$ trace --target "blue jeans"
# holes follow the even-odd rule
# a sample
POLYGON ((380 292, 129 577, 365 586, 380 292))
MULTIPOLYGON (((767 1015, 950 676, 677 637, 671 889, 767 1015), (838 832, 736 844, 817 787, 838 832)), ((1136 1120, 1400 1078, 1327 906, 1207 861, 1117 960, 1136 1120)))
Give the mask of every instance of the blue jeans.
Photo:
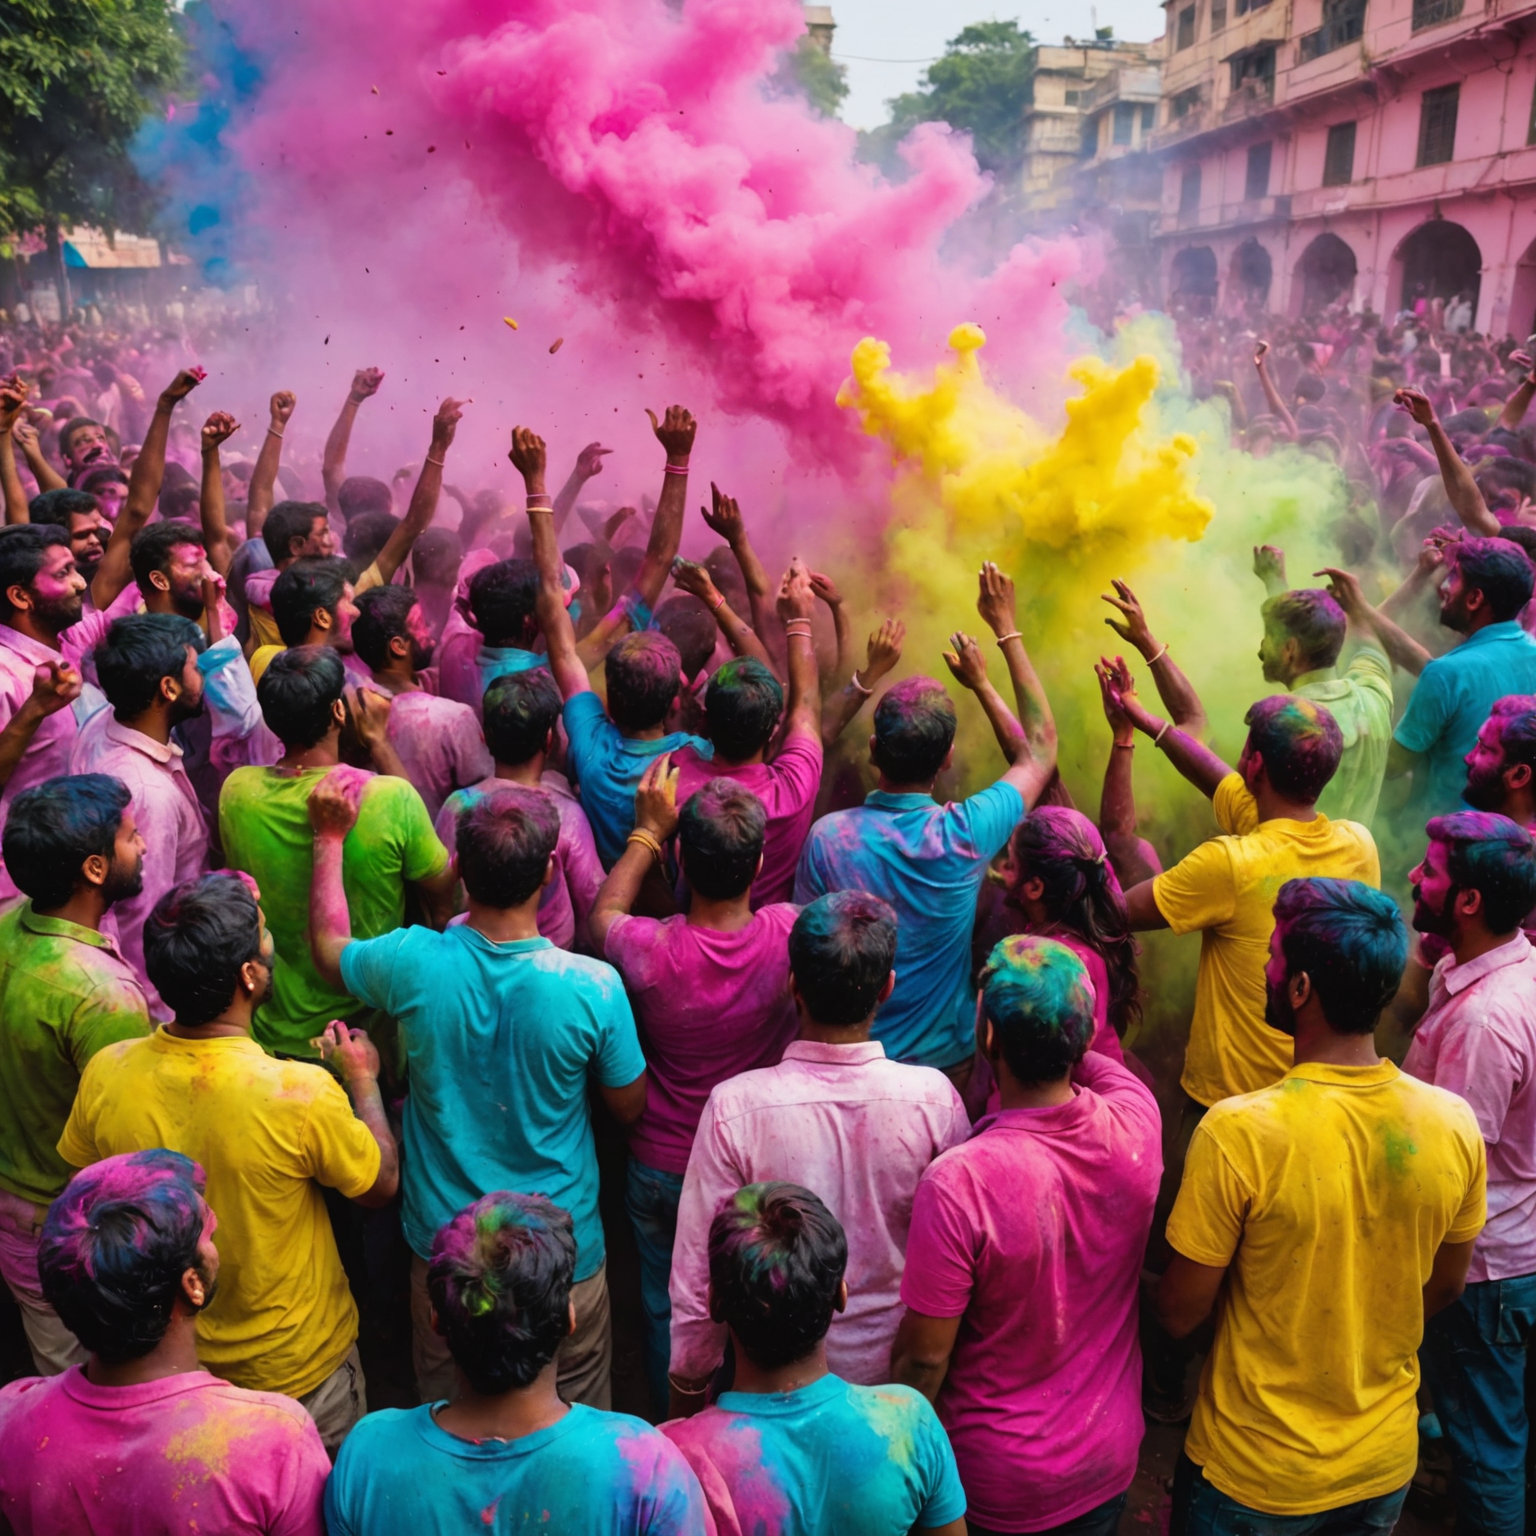
POLYGON ((1174 1473, 1170 1536, 1388 1536, 1398 1519, 1408 1490, 1408 1485, 1392 1493, 1308 1515, 1284 1516, 1257 1511, 1227 1496, 1205 1479, 1202 1469, 1181 1453, 1174 1473))
MULTIPOLYGON (((1066 1522, 1035 1532, 1031 1536, 1114 1536, 1127 1503, 1128 1493, 1122 1493, 1066 1522)), ((989 1528, 977 1524, 967 1515, 967 1536, 1004 1536, 989 1528)))
POLYGON ((1457 1476, 1457 1535, 1524 1536, 1528 1428, 1525 1389, 1527 1346, 1536 1318, 1536 1275, 1469 1284, 1460 1298, 1428 1321, 1419 1355, 1424 1377, 1430 1390, 1457 1476))
POLYGON ((652 1168, 630 1157, 625 1202, 634 1229, 639 1253, 641 1301, 644 1318, 643 1352, 646 1375, 657 1411, 665 1416, 669 1398, 667 1375, 670 1355, 670 1317, 669 1280, 683 1176, 652 1168))

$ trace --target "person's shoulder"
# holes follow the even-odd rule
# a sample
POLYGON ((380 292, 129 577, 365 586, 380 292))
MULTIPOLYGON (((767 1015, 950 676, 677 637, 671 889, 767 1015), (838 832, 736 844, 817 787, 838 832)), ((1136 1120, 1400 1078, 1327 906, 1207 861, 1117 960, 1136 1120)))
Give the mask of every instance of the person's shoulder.
POLYGON ((396 1453, 393 1447, 406 1438, 418 1439, 418 1425, 424 1420, 430 1422, 431 1406, 426 1404, 410 1409, 388 1408, 368 1412, 353 1426, 342 1446, 337 1465, 338 1471, 350 1467, 360 1459, 381 1459, 387 1455, 392 1461, 396 1453))
POLYGON ((273 1392, 247 1389, 213 1377, 202 1389, 209 1401, 217 1403, 220 1417, 226 1421, 239 1419, 243 1433, 260 1431, 297 1442, 308 1439, 313 1422, 308 1412, 292 1398, 273 1392))
POLYGON ((1392 1085, 1409 1116, 1421 1124, 1427 1122, 1438 1124, 1448 1132, 1465 1140, 1482 1141, 1481 1131, 1472 1108, 1459 1094, 1400 1071, 1392 1085))
POLYGON ((526 957, 539 971, 556 976, 563 982, 584 993, 608 996, 623 992, 623 981, 615 967, 605 961, 550 945, 530 951, 526 957))
POLYGON ((34 1413, 44 1411, 53 1400, 64 1392, 65 1375, 22 1377, 0 1385, 0 1436, 7 1427, 24 1420, 34 1413))
POLYGON ((571 1408, 571 1433, 589 1443, 595 1442, 619 1451, 624 1463, 631 1468, 649 1453, 650 1459, 669 1459, 679 1453, 671 1439, 650 1423, 633 1415, 574 1404, 571 1408))
POLYGON ((842 1381, 844 1398, 847 1403, 873 1422, 891 1439, 931 1423, 938 1428, 937 1416, 926 1397, 915 1388, 895 1383, 871 1386, 842 1381))
POLYGON ((881 1096, 926 1110, 939 1109, 949 1112, 960 1103, 957 1091, 951 1079, 943 1072, 934 1067, 898 1061, 883 1056, 870 1063, 873 1083, 877 1083, 881 1096))
POLYGON ((787 935, 800 915, 801 908, 792 902, 769 903, 756 911, 753 918, 754 926, 759 925, 770 931, 781 931, 787 935))

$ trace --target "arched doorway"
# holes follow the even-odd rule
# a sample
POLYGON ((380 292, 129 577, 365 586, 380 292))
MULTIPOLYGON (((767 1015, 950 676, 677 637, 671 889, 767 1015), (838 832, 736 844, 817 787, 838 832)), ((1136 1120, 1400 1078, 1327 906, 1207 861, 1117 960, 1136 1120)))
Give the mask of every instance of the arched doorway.
POLYGON ((1481 252, 1473 236, 1461 225, 1439 217, 1419 226, 1399 246, 1396 257, 1402 264, 1401 308, 1411 309, 1418 298, 1450 300, 1460 293, 1468 294, 1475 314, 1480 286, 1481 252))
POLYGON ((1170 269, 1170 305, 1198 315, 1211 314, 1218 291, 1218 273, 1216 257, 1209 245, 1181 249, 1174 257, 1170 269))
POLYGON ((1229 268, 1229 302, 1265 304, 1269 296, 1273 275, 1272 260, 1267 250, 1255 238, 1249 238, 1237 247, 1233 254, 1229 268))
POLYGON ((1536 241, 1532 241, 1520 257, 1516 266, 1511 292, 1510 306, 1506 329, 1523 341, 1536 332, 1536 241))
POLYGON ((1313 314, 1351 295, 1358 269, 1354 252, 1346 242, 1332 233, 1323 233, 1314 238, 1303 252, 1296 269, 1296 286, 1300 293, 1300 313, 1313 314))

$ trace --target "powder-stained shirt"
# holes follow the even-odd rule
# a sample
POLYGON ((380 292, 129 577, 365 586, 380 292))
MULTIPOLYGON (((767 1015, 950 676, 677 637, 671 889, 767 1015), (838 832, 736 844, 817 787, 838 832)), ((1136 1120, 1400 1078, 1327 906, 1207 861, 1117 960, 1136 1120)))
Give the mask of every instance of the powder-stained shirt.
POLYGON ((1282 1517, 1309 1515, 1394 1492, 1410 1482, 1417 1463, 1418 1350, 1423 1336, 1423 1292, 1439 1245, 1474 1239, 1484 1221, 1485 1159, 1482 1139, 1470 1108, 1452 1094, 1416 1081, 1385 1060, 1371 1067, 1298 1064, 1278 1084, 1213 1106, 1195 1130, 1167 1236, 1174 1250, 1196 1263, 1226 1269, 1222 1302, 1185 1449, 1215 1488, 1253 1509, 1282 1517))
MULTIPOLYGON (((257 1013, 255 1036, 264 1046, 288 1055, 315 1058, 311 1042, 332 1019, 348 1020, 362 1011, 357 1001, 323 982, 314 967, 309 938, 309 897, 313 866, 313 834, 308 815, 308 796, 330 769, 318 768, 293 774, 249 766, 232 772, 221 794, 218 820, 227 864, 256 878, 275 949, 273 996, 257 1013)), ((430 879, 445 870, 449 856, 436 836, 420 794, 404 780, 375 775, 364 790, 357 819, 344 842, 343 879, 353 937, 364 940, 398 929, 405 919, 406 883, 430 879)))
POLYGON ((671 1369, 684 1379, 708 1376, 722 1358, 726 1328, 710 1319, 707 1307, 709 1226, 722 1201, 750 1182, 786 1180, 815 1191, 843 1226, 848 1241, 848 1306, 833 1319, 827 1339, 828 1366, 845 1379, 863 1385, 881 1384, 889 1376, 890 1352, 900 1316, 899 1293, 915 1190, 923 1170, 942 1152, 966 1139, 971 1127, 958 1093, 942 1072, 888 1061, 879 1041, 836 1045, 797 1039, 787 1047, 780 1065, 741 1074, 714 1089, 706 1103, 687 1168, 679 1206, 671 1279, 671 1369))
POLYGON ((378 1175, 382 1154, 372 1134, 354 1115, 346 1093, 327 1069, 310 1063, 274 1060, 248 1035, 184 1040, 160 1029, 149 1038, 106 1048, 87 1068, 58 1148, 67 1161, 80 1168, 111 1156, 160 1147, 183 1153, 207 1171, 206 1200, 219 1219, 213 1239, 221 1257, 215 1296, 197 1320, 199 1361, 239 1386, 297 1397, 314 1389, 341 1364, 357 1338, 358 1316, 333 1236, 321 1185, 352 1199, 370 1190, 378 1175))
POLYGON ((672 763, 680 772, 676 801, 679 808, 712 778, 723 777, 751 791, 763 803, 766 819, 762 866, 752 885, 751 903, 754 909, 791 900, 799 858, 810 830, 823 767, 823 746, 818 734, 789 736, 772 762, 734 767, 703 759, 689 747, 679 750, 672 763))
POLYGON ((149 1033, 146 1001, 134 973, 109 936, 66 920, 38 915, 24 898, 0 914, 0 1188, 44 1207, 61 1193, 73 1170, 56 1150, 83 1073, 90 1059, 105 1046, 149 1033))
POLYGON ((493 773, 494 765, 485 744, 478 718, 467 706, 422 690, 396 694, 391 701, 386 737, 395 748, 411 782, 420 793, 430 816, 436 817, 450 793, 478 783, 493 773))
POLYGON ((1393 694, 1390 662, 1380 647, 1369 643, 1358 650, 1341 678, 1333 666, 1304 674, 1292 683, 1292 692, 1324 706, 1338 723, 1344 743, 1338 768, 1317 802, 1319 812, 1334 820, 1346 820, 1371 825, 1384 778, 1392 737, 1393 694))
POLYGON ((1425 665, 1395 731, 1395 739, 1406 749, 1426 759, 1415 773, 1415 806, 1426 817, 1466 808, 1462 795, 1466 784, 1465 758, 1475 744, 1477 734, 1499 697, 1536 693, 1536 643, 1514 619, 1489 625, 1467 636, 1451 650, 1425 665))
POLYGON ((699 1484, 680 1453, 663 1434, 637 1418, 573 1404, 555 1424, 516 1439, 471 1442, 448 1433, 436 1424, 431 1404, 408 1410, 390 1409, 365 1416, 344 1441, 325 1495, 328 1536, 376 1536, 405 1531, 414 1536, 462 1536, 466 1532, 547 1532, 555 1536, 703 1536, 711 1530, 699 1484))
POLYGON ((606 1256, 598 1207, 599 1176, 587 1095, 589 1078, 606 1087, 627 1087, 646 1069, 621 979, 610 965, 555 948, 546 938, 497 943, 465 923, 438 933, 417 926, 346 946, 341 957, 342 978, 353 996, 398 1017, 412 1087, 405 1107, 402 1224, 412 1250, 426 1258, 438 1229, 473 1200, 498 1189, 543 1194, 572 1216, 577 1247, 575 1279, 588 1279, 606 1256))
POLYGON ((1273 906, 1281 887, 1293 877, 1330 877, 1380 885, 1379 857, 1369 829, 1352 822, 1334 822, 1319 814, 1311 823, 1279 818, 1259 823, 1255 801, 1235 771, 1219 783, 1212 804, 1221 835, 1208 840, 1154 880, 1152 896, 1174 934, 1203 933, 1194 1007, 1181 1084, 1202 1105, 1267 1086, 1285 1074, 1293 1061, 1293 1041, 1265 1021, 1265 968, 1273 925, 1273 906))
POLYGON ((798 1030, 790 988, 788 937, 799 911, 789 903, 760 908, 748 926, 730 933, 690 924, 683 914, 662 920, 626 915, 615 920, 607 935, 606 957, 619 971, 634 1002, 650 1073, 646 1109, 630 1133, 630 1153, 646 1166, 677 1174, 684 1174, 704 1104, 715 1086, 743 1072, 777 1064, 798 1030))
POLYGON ((330 1463, 313 1421, 300 1405, 278 1393, 245 1391, 198 1369, 135 1385, 111 1387, 93 1384, 77 1366, 56 1377, 21 1379, 0 1388, 0 1514, 17 1536, 304 1536, 324 1536, 323 1499, 330 1463))
POLYGON ((1410 1075, 1454 1093, 1467 1102, 1476 1117, 1486 1146, 1488 1220, 1478 1239, 1468 1273, 1470 1282, 1499 1280, 1536 1274, 1536 952, 1522 930, 1507 942, 1460 966, 1450 954, 1437 963, 1430 980, 1429 1005, 1415 1032, 1402 1068, 1410 1075))
MULTIPOLYGON (((560 832, 552 859, 555 869, 541 896, 537 916, 540 934, 561 949, 590 948, 589 918, 604 876, 588 820, 563 774, 545 769, 537 787, 551 799, 559 816, 560 832)), ((449 796, 436 818, 436 831, 447 850, 456 851, 457 817, 480 797, 514 786, 508 781, 488 775, 479 782, 449 796)))
POLYGON ((974 1054, 974 995, 971 989, 970 945, 978 892, 991 859, 1004 847, 1026 809, 1018 789, 1001 781, 962 802, 939 806, 929 795, 871 792, 860 807, 827 815, 813 826, 798 869, 794 900, 802 906, 831 891, 863 890, 892 904, 898 920, 894 991, 876 1017, 873 1033, 893 1059, 947 1069, 974 1054))
POLYGON ((789 1393, 758 1394, 730 1391, 700 1413, 661 1426, 697 1474, 721 1536, 906 1536, 914 1529, 943 1527, 966 1513, 967 1500, 948 1439, 931 1406, 919 1392, 900 1385, 853 1386, 832 1373, 789 1393))
POLYGON ((576 779, 579 797, 590 822, 601 860, 610 869, 622 854, 628 834, 633 830, 635 793, 645 771, 656 757, 689 745, 703 759, 713 758, 712 744, 679 731, 651 740, 626 739, 607 715, 600 698, 588 690, 565 701, 563 719, 569 743, 569 761, 576 779))
POLYGON ((1058 1107, 1000 1110, 979 1122, 970 1140, 940 1156, 923 1175, 914 1206, 900 1297, 905 1306, 926 1316, 962 1319, 937 1407, 955 1450, 975 1521, 1008 1531, 1041 1530, 1068 1522, 1130 1487, 1143 1431, 1138 1315, 1139 1277, 1162 1170, 1160 1114, 1154 1096, 1122 1065, 1091 1051, 1074 1070, 1074 1098, 1058 1107))
POLYGON ((100 773, 116 777, 129 791, 134 822, 145 843, 140 894, 117 902, 107 913, 102 928, 115 935, 124 958, 132 965, 147 998, 152 1019, 161 1023, 173 1017, 146 974, 143 945, 144 927, 157 902, 173 887, 204 872, 208 861, 208 828, 196 792, 182 761, 182 749, 173 742, 164 743, 118 722, 111 709, 101 711, 80 730, 70 758, 71 774, 100 773))

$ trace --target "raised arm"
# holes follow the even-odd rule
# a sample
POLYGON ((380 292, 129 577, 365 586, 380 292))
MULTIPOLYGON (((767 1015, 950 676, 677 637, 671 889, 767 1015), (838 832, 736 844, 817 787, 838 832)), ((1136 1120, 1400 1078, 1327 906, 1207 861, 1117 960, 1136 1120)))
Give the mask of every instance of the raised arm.
POLYGON ((680 771, 671 768, 670 752, 653 759, 642 776, 635 796, 635 825, 617 862, 605 878, 595 900, 590 919, 593 940, 599 956, 605 952, 607 936, 618 917, 629 915, 649 874, 661 866, 664 846, 676 831, 678 820, 676 797, 680 771))
POLYGON ((1282 595, 1289 589, 1286 573, 1285 552, 1280 547, 1266 544, 1253 547, 1253 571, 1264 585, 1266 599, 1282 595))
POLYGON ((1014 581, 988 560, 979 573, 978 612, 993 631, 1010 672, 1023 738, 1003 781, 1013 784, 1022 796, 1026 809, 1032 808, 1056 771, 1058 745, 1056 728, 1048 698, 1028 656, 1017 626, 1014 581))
POLYGON ((1267 367, 1268 341, 1261 340, 1256 343, 1254 354, 1254 363, 1260 383, 1272 413, 1280 423, 1289 437, 1294 440, 1298 434, 1295 420, 1271 378, 1267 367))
POLYGON ((247 500, 247 536, 253 539, 258 535, 275 500, 275 486, 281 459, 284 434, 296 404, 296 397, 292 391, 281 390, 273 394, 269 402, 269 424, 249 480, 247 500))
POLYGON ((343 879, 344 847, 346 837, 356 823, 362 794, 369 780, 366 772, 344 765, 334 768, 311 789, 307 804, 312 833, 313 868, 309 903, 311 952, 317 973, 327 985, 339 991, 344 989, 340 965, 342 952, 352 940, 349 909, 343 879))
POLYGON ((15 712, 0 733, 0 790, 5 787, 30 746, 37 731, 47 717, 71 705, 82 695, 83 683, 80 673, 72 666, 62 661, 48 660, 35 667, 31 693, 15 712))
POLYGON ((1313 574, 1329 578, 1328 590, 1344 611, 1350 625, 1373 632, 1393 664, 1417 677, 1432 658, 1427 650, 1381 611, 1373 607, 1365 600, 1358 578, 1351 573, 1335 568, 1324 568, 1313 574))
POLYGON ((855 670, 841 689, 826 700, 821 717, 821 734, 824 749, 830 751, 874 692, 877 685, 900 662, 905 638, 905 626, 899 619, 887 619, 868 637, 865 662, 862 668, 855 670))
POLYGON ((587 482, 601 471, 603 457, 613 451, 594 441, 582 449, 568 478, 553 502, 556 536, 560 536, 579 495, 587 482))
POLYGON ((700 509, 706 524, 728 544, 741 572, 748 596, 752 622, 760 637, 773 632, 769 621, 773 612, 774 590, 767 572, 750 541, 738 503, 734 498, 726 496, 711 482, 712 509, 700 509))
POLYGON ((1107 703, 1124 715, 1135 729, 1151 737, 1154 745, 1162 748, 1169 760, 1184 777, 1208 797, 1213 797, 1217 787, 1233 770, 1213 752, 1170 720, 1164 720, 1150 714, 1133 691, 1126 691, 1123 680, 1130 675, 1118 669, 1115 677, 1100 680, 1107 694, 1107 703))
POLYGON ((1141 604, 1124 580, 1113 579, 1114 595, 1104 595, 1102 599, 1121 614, 1121 620, 1107 616, 1105 621, 1121 638, 1136 648, 1148 665, 1161 701, 1181 730, 1202 739, 1208 732, 1208 720, 1196 691, 1171 657, 1168 644, 1159 645, 1149 628, 1141 604))
POLYGON ((67 481, 48 460, 42 449, 37 429, 24 417, 17 422, 13 432, 14 439, 21 449, 40 491, 67 488, 67 481))
POLYGON ((753 657, 773 670, 773 664, 763 643, 751 626, 735 613, 713 582, 706 566, 679 557, 673 565, 673 581, 679 589, 697 596, 711 608, 718 627, 735 655, 753 657))
POLYGON ((344 402, 324 446, 322 468, 326 505, 331 512, 338 513, 340 509, 338 494, 345 477, 345 464, 352 430, 359 406, 378 391, 384 375, 376 366, 356 371, 347 398, 344 402))
POLYGON ((200 515, 206 553, 213 568, 221 576, 227 575, 235 550, 229 534, 219 449, 220 445, 238 430, 239 425, 230 413, 215 410, 207 419, 201 433, 202 471, 200 501, 200 515))
POLYGON ((852 625, 843 596, 833 580, 822 573, 810 572, 810 580, 812 589, 817 598, 827 605, 833 619, 837 651, 831 679, 840 685, 845 679, 852 664, 853 648, 852 625))
POLYGON ((777 599, 777 613, 784 630, 788 664, 789 686, 784 736, 786 740, 795 736, 818 738, 821 708, 819 672, 812 633, 811 619, 816 599, 812 575, 797 556, 785 572, 777 599))
POLYGON ((1444 430, 1427 395, 1416 388, 1398 389, 1393 402, 1406 411, 1416 423, 1427 428, 1448 499, 1467 529, 1480 536, 1498 536, 1502 526, 1486 505, 1470 468, 1460 456, 1444 430))
POLYGON ((1528 353, 1518 350, 1510 353, 1508 361, 1527 370, 1526 376, 1507 399, 1496 424, 1499 428, 1509 431, 1516 431, 1523 421, 1532 399, 1536 394, 1536 364, 1528 353))
POLYGON ((445 397, 433 419, 430 447, 421 468, 406 515, 394 530, 376 558, 382 584, 388 585, 407 557, 416 540, 432 522, 441 492, 445 456, 454 439, 465 402, 445 397))
POLYGON ((13 432, 25 409, 28 391, 26 383, 14 374, 0 382, 0 485, 3 489, 6 524, 25 523, 29 521, 28 499, 16 465, 13 432))
POLYGON ((1154 859, 1148 857, 1149 847, 1138 835, 1132 771, 1136 730, 1118 700, 1126 693, 1134 693, 1134 683, 1123 658, 1101 658, 1094 668, 1101 688, 1101 698, 1112 735, 1112 746, 1106 766, 1101 795, 1099 826, 1113 868, 1122 888, 1127 890, 1161 872, 1154 859))
POLYGON ((1024 743, 1024 731, 1017 718, 990 681, 987 672, 986 657, 977 640, 965 632, 956 632, 950 636, 950 650, 943 652, 943 658, 955 680, 976 696, 991 726, 1005 762, 1012 764, 1024 743))

